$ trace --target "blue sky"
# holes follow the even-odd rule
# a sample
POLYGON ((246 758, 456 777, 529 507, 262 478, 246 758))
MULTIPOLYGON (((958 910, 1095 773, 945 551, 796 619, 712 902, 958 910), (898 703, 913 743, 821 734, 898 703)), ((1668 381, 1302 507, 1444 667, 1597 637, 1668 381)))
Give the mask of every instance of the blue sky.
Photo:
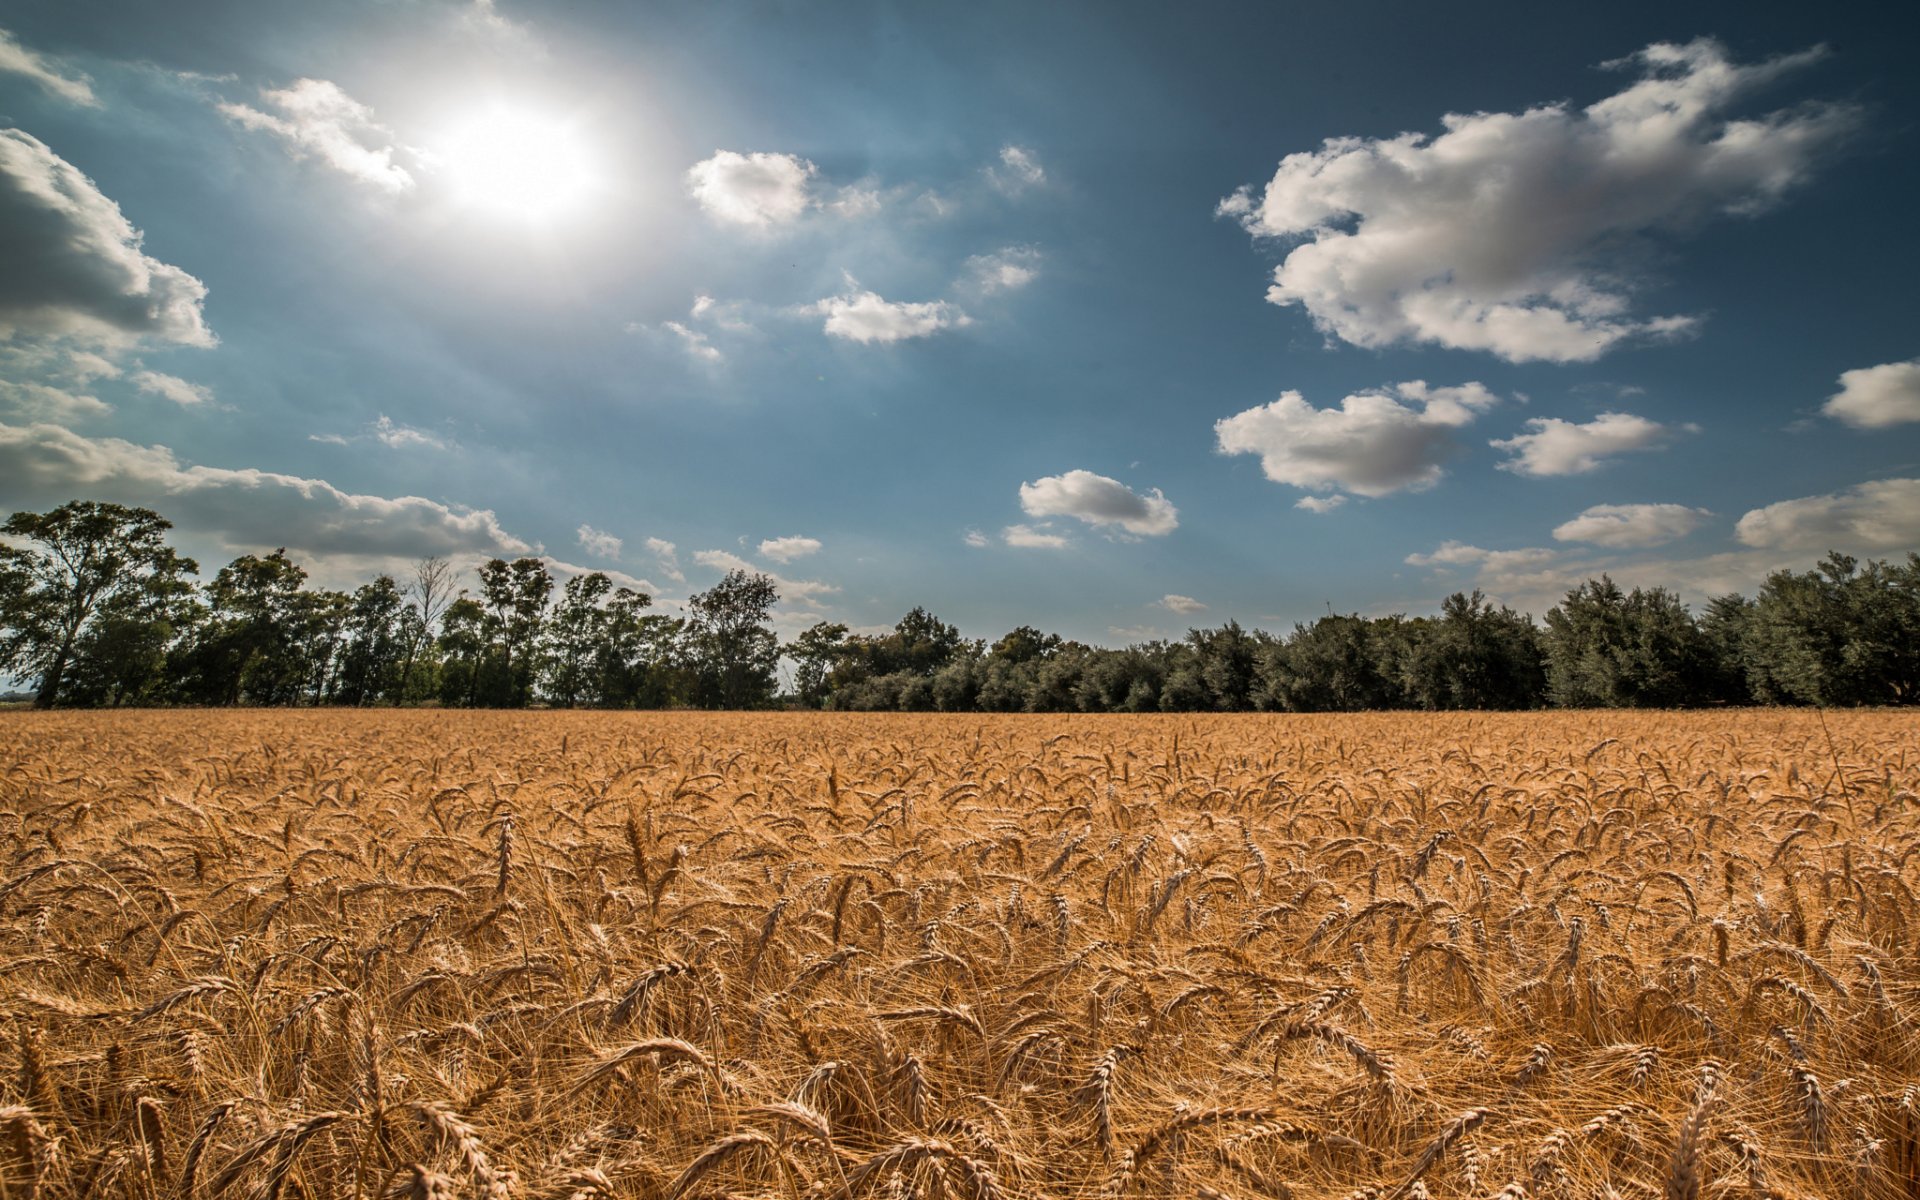
POLYGON ((1920 177, 1920 17, 1901 5, 923 4, 372 2, 13 0, 0 20, 0 510, 96 496, 159 508, 209 571, 238 552, 288 546, 327 584, 349 584, 422 555, 548 555, 558 572, 605 568, 673 605, 743 564, 781 579, 783 632, 825 619, 885 627, 917 603, 985 638, 1024 622, 1110 645, 1234 619, 1280 631, 1328 610, 1419 613, 1471 586, 1537 613, 1587 575, 1675 587, 1694 602, 1838 549, 1885 558, 1920 548, 1920 237, 1910 216, 1920 177))

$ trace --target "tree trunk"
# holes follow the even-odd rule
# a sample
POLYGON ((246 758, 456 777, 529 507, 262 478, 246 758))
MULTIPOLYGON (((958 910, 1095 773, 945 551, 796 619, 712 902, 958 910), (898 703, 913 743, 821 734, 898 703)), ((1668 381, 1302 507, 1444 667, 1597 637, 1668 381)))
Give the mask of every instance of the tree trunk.
POLYGON ((70 632, 63 641, 44 676, 33 705, 37 709, 46 709, 54 706, 73 647, 74 637, 70 632))

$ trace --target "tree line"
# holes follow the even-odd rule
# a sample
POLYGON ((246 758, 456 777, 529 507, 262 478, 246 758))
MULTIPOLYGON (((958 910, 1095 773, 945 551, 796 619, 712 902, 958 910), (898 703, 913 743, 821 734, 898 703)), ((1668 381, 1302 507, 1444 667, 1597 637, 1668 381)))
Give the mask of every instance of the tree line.
POLYGON ((1229 623, 1120 649, 1097 648, 1023 626, 988 644, 916 607, 886 634, 855 634, 842 623, 819 622, 783 646, 770 625, 778 587, 768 576, 737 570, 688 601, 684 617, 652 611, 652 599, 596 571, 558 583, 541 558, 486 561, 465 587, 444 558, 421 558, 404 580, 383 573, 351 592, 307 587, 307 572, 283 552, 240 555, 201 584, 198 565, 166 545, 167 520, 147 509, 78 500, 45 513, 15 512, 0 529, 0 673, 32 681, 35 706, 208 705, 440 705, 461 707, 762 708, 780 705, 851 710, 989 712, 1324 711, 1740 704, 1899 705, 1920 700, 1920 553, 1898 565, 1831 554, 1810 570, 1772 573, 1754 597, 1718 596, 1697 617, 1667 588, 1623 589, 1606 576, 1575 586, 1540 622, 1474 592, 1450 595, 1433 617, 1329 615, 1279 636, 1229 623), (780 687, 780 660, 792 663, 790 686, 780 687))

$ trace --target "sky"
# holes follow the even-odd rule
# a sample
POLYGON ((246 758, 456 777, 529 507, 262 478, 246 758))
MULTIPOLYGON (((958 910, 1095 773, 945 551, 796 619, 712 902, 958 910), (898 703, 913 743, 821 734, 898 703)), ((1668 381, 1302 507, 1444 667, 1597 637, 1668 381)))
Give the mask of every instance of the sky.
POLYGON ((1024 624, 1111 646, 1233 621, 1281 632, 1329 611, 1420 614, 1471 588, 1539 615, 1583 578, 1672 587, 1693 605, 1837 550, 1886 559, 1920 549, 1920 70, 1920 8, 1883 4, 968 3, 513 0, 6 0, 0 22, 0 512, 91 498, 155 507, 208 575, 235 555, 285 546, 325 586, 350 586, 421 557, 546 556, 558 577, 601 569, 670 610, 736 567, 773 575, 785 635, 824 619, 878 631, 918 604, 983 639, 1024 624))

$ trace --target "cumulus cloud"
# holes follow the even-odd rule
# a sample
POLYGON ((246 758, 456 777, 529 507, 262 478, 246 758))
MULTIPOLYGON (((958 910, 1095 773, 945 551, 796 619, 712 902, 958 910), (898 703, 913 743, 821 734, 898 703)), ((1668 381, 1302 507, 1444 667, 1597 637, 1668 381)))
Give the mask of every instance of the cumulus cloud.
POLYGON ((773 581, 782 601, 817 607, 822 596, 839 593, 839 587, 822 581, 790 579, 774 573, 764 571, 737 555, 724 550, 703 550, 693 553, 695 562, 710 569, 724 572, 739 571, 765 575, 773 581))
POLYGON ((1345 503, 1347 497, 1341 493, 1324 496, 1304 496, 1296 500, 1294 507, 1318 514, 1324 515, 1336 509, 1345 503))
POLYGON ((1574 564, 1559 551, 1549 548, 1531 547, 1509 550, 1493 550, 1454 540, 1446 540, 1430 554, 1409 554, 1404 561, 1409 565, 1441 571, 1464 569, 1472 571, 1475 584, 1509 603, 1518 603, 1542 612, 1566 590, 1589 573, 1584 566, 1574 564))
POLYGON ((1009 246, 990 254, 970 256, 965 263, 965 282, 976 291, 985 294, 1015 290, 1025 287, 1038 277, 1041 254, 1036 248, 1022 246, 1009 246))
POLYGON ((968 529, 963 536, 963 540, 966 545, 973 548, 987 548, 990 544, 990 538, 983 532, 976 529, 968 529))
POLYGON ((688 188, 705 213, 724 223, 764 230, 793 223, 813 204, 809 183, 817 170, 813 163, 792 154, 763 152, 745 154, 721 149, 687 171, 688 188))
POLYGON ((112 411, 110 406, 91 394, 42 382, 0 378, 0 409, 19 418, 35 421, 51 421, 57 423, 102 416, 112 411))
POLYGON ((1193 615, 1207 610, 1207 605, 1193 598, 1177 594, 1167 594, 1156 602, 1157 606, 1179 615, 1193 615))
POLYGON ((211 403, 213 399, 213 391, 209 388, 172 375, 150 370, 140 370, 128 378, 142 393, 158 395, 184 407, 194 407, 211 403))
POLYGON ((1920 479, 1904 478, 1865 482, 1845 491, 1782 501, 1745 513, 1736 524, 1735 537, 1745 545, 1759 548, 1821 552, 1830 549, 1873 551, 1903 551, 1920 549, 1920 479))
POLYGON ((1045 169, 1034 152, 1027 148, 1010 144, 1000 149, 998 165, 987 168, 986 175, 995 188, 1009 195, 1015 195, 1045 183, 1047 177, 1045 169))
POLYGON ((656 537, 647 537, 644 543, 647 552, 654 557, 655 561, 664 576, 675 582, 684 582, 684 575, 681 570, 677 556, 677 548, 675 543, 656 537))
MULTIPOLYGON (((1583 425, 1556 418, 1532 418, 1525 423, 1529 432, 1489 442, 1493 448, 1513 451, 1513 457, 1499 464, 1501 469, 1523 475, 1541 477, 1580 474, 1594 470, 1609 456, 1654 448, 1664 443, 1674 431, 1668 427, 1636 415, 1605 411, 1583 425)), ((1684 426, 1690 433, 1694 427, 1684 426)))
POLYGON ((1136 493, 1118 481, 1089 471, 1078 469, 1020 485, 1019 494, 1021 508, 1032 517, 1068 516, 1097 527, 1115 527, 1135 536, 1164 536, 1178 527, 1177 508, 1156 488, 1144 493, 1136 493))
POLYGON ((1070 543, 1066 537, 1024 524, 1010 524, 1002 532, 1002 541, 1010 547, 1025 548, 1058 549, 1067 547, 1070 543))
POLYGON ((216 340, 202 318, 206 286, 187 272, 146 255, 141 249, 142 235, 87 177, 34 137, 18 129, 0 129, 0 263, 0 338, 23 333, 71 337, 121 344, 142 338, 195 346, 211 346, 216 340))
POLYGON ((182 464, 169 447, 142 445, 116 438, 89 438, 55 424, 0 425, 0 474, 22 492, 63 499, 76 495, 158 507, 184 529, 208 531, 232 546, 283 546, 312 553, 413 557, 425 554, 519 555, 531 551, 529 544, 503 530, 492 511, 460 508, 412 495, 394 498, 346 492, 323 480, 254 469, 232 469, 182 464))
POLYGON ((1408 341, 1487 351, 1510 361, 1591 361, 1625 340, 1681 335, 1696 323, 1691 316, 1634 317, 1632 259, 1651 233, 1684 229, 1717 214, 1757 213, 1809 175, 1817 160, 1857 121, 1854 110, 1840 105, 1808 105, 1744 119, 1725 115, 1736 100, 1823 53, 1815 50, 1751 65, 1736 65, 1718 42, 1704 39, 1683 44, 1658 43, 1608 67, 1638 69, 1638 80, 1583 110, 1552 102, 1517 113, 1447 114, 1439 136, 1408 132, 1386 139, 1339 137, 1284 159, 1264 189, 1244 188, 1218 206, 1257 236, 1298 241, 1275 271, 1269 302, 1303 307, 1322 331, 1358 346, 1377 347, 1408 341))
POLYGON ((218 110, 244 128, 271 133, 284 140, 295 158, 315 157, 333 169, 389 193, 404 192, 414 186, 414 177, 396 162, 392 132, 378 122, 369 107, 353 99, 331 81, 302 78, 286 89, 264 89, 260 95, 271 112, 235 103, 221 103, 218 110))
POLYGON ((0 29, 0 72, 9 72, 28 78, 49 93, 75 104, 87 107, 99 107, 100 103, 85 76, 65 73, 44 56, 24 47, 10 31, 0 29))
POLYGON ((883 344, 930 336, 942 330, 971 324, 971 317, 948 301, 912 302, 890 302, 875 292, 856 289, 840 296, 824 298, 806 310, 825 317, 823 329, 827 335, 865 344, 883 344))
POLYGON ((1499 401, 1488 389, 1474 381, 1455 387, 1430 387, 1421 380, 1346 396, 1337 408, 1315 409, 1296 391, 1287 391, 1276 401, 1215 422, 1218 449, 1223 454, 1257 453, 1267 479, 1312 491, 1343 491, 1370 497, 1431 487, 1444 475, 1440 464, 1458 449, 1451 434, 1499 401))
POLYGON ((1873 429, 1920 421, 1920 358, 1845 371, 1839 378, 1841 390, 1827 400, 1822 410, 1826 415, 1858 428, 1873 429))
POLYGON ((1553 530, 1555 540, 1589 543, 1609 548, 1637 548, 1662 544, 1683 538, 1696 530, 1711 514, 1708 510, 1675 504, 1642 503, 1621 505, 1605 504, 1591 506, 1553 530))
POLYGON ((823 546, 817 538, 800 536, 787 536, 760 541, 758 549, 761 556, 784 564, 817 553, 823 546))
POLYGON ((576 529, 576 538, 581 547, 595 557, 610 560, 618 560, 622 552, 623 542, 621 538, 583 523, 576 529))

